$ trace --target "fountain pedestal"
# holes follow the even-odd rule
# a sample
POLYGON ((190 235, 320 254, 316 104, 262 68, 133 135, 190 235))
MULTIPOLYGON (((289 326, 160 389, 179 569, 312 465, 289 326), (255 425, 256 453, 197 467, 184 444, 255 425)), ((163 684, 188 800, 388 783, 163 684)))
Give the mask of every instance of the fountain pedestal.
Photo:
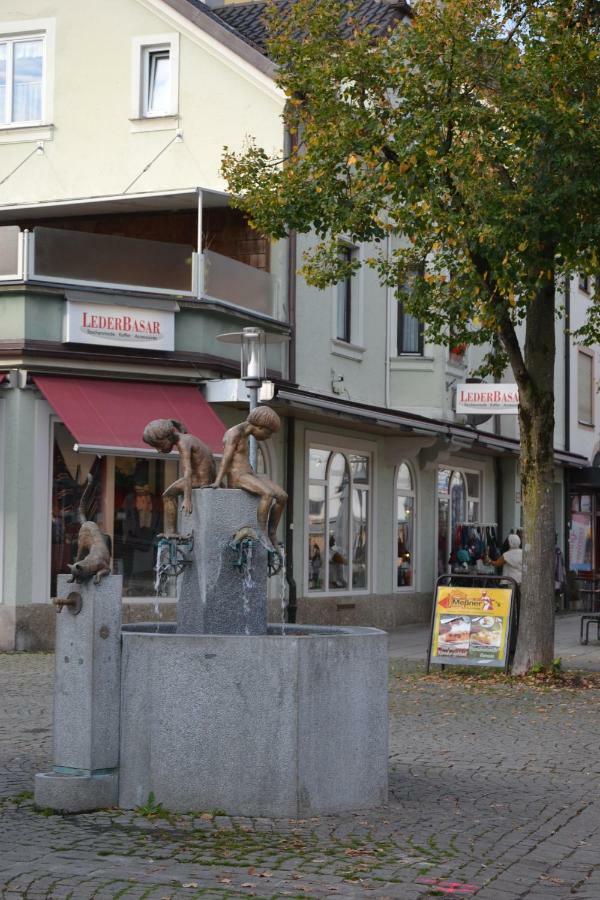
POLYGON ((189 562, 178 581, 177 632, 181 634, 229 634, 258 635, 267 633, 267 549, 258 541, 252 541, 246 569, 236 568, 234 564, 239 558, 239 553, 228 545, 242 528, 256 536, 258 498, 242 490, 234 489, 197 489, 193 491, 191 516, 182 515, 181 526, 183 532, 192 532, 194 537, 193 547, 188 556, 189 562))

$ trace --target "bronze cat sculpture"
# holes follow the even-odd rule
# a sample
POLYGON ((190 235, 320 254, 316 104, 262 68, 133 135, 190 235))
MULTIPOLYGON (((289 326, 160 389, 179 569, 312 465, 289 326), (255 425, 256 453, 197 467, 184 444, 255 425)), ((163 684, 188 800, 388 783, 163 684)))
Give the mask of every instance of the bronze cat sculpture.
POLYGON ((86 505, 92 482, 92 476, 88 474, 86 487, 82 495, 79 506, 79 519, 81 526, 78 536, 77 554, 75 562, 68 565, 71 575, 67 582, 84 582, 93 577, 95 584, 99 584, 102 578, 110 573, 110 550, 108 536, 103 534, 95 522, 87 520, 86 513, 86 505))

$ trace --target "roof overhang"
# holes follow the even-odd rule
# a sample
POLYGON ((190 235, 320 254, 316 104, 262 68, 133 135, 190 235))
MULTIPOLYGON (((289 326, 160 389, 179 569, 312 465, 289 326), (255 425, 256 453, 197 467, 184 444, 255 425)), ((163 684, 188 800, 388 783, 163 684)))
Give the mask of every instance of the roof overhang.
POLYGON ((66 200, 54 200, 23 204, 7 204, 0 207, 0 224, 32 217, 39 219, 60 216, 79 216, 124 213, 174 211, 189 209, 198 209, 200 202, 204 209, 229 206, 229 195, 223 192, 195 187, 168 191, 83 197, 66 200))

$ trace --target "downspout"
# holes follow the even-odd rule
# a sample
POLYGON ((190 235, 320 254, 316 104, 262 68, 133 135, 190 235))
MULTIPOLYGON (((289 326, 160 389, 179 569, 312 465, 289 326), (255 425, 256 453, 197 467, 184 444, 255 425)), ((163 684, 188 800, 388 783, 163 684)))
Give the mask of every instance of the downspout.
MULTIPOLYGON (((566 273, 564 289, 564 306, 565 310, 564 323, 564 450, 570 452, 571 408, 570 392, 571 376, 571 357, 570 324, 571 293, 570 288, 571 278, 570 273, 566 273)), ((564 531, 563 539, 564 547, 565 573, 569 571, 569 522, 570 518, 569 487, 570 477, 568 468, 565 467, 565 477, 563 481, 564 507, 563 525, 564 531)))

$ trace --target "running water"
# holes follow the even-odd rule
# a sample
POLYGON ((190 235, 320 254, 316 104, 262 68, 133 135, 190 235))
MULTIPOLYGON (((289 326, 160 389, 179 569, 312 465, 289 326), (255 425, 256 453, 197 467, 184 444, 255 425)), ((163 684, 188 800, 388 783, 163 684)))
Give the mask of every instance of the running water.
POLYGON ((242 594, 244 618, 246 623, 245 628, 245 634, 249 634, 249 628, 248 621, 250 613, 250 602, 248 593, 254 586, 252 574, 253 542, 250 540, 247 545, 245 562, 244 564, 242 582, 242 594))
POLYGON ((279 551, 281 558, 281 566, 280 570, 281 584, 280 599, 281 597, 281 616, 282 636, 285 635, 287 607, 288 607, 288 602, 286 594, 286 563, 285 550, 282 544, 279 547, 279 551))

